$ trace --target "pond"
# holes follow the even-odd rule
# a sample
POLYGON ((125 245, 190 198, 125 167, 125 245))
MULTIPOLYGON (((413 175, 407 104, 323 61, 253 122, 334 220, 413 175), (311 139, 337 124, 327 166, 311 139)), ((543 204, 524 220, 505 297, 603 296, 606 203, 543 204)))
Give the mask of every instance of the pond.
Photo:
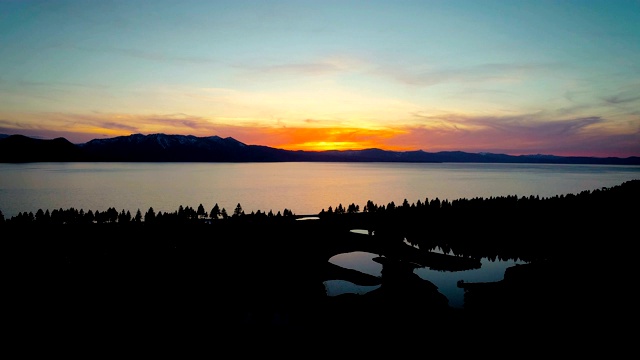
MULTIPOLYGON (((502 280, 506 269, 517 264, 522 264, 526 262, 511 260, 492 260, 483 258, 479 269, 459 271, 447 271, 433 270, 426 267, 415 268, 414 273, 421 278, 429 281, 438 287, 438 291, 447 297, 450 306, 456 308, 464 308, 464 290, 456 285, 459 280, 467 282, 490 282, 502 280)), ((382 265, 372 260, 379 254, 358 251, 335 255, 330 258, 329 262, 344 268, 356 270, 374 276, 381 276, 382 265)), ((329 296, 335 296, 346 293, 364 294, 381 286, 362 286, 343 280, 331 280, 324 283, 329 296)), ((439 249, 434 252, 443 253, 439 249)))

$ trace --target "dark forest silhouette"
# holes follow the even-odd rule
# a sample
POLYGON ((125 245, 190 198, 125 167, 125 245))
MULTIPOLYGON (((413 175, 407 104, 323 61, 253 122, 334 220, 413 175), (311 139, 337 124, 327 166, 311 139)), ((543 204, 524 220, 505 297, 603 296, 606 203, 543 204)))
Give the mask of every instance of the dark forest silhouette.
POLYGON ((317 220, 303 220, 290 210, 245 213, 240 203, 230 213, 216 204, 209 212, 201 204, 196 208, 181 206, 174 212, 115 210, 41 209, 7 218, 0 214, 4 264, 8 264, 8 294, 18 327, 36 323, 53 331, 59 323, 74 324, 78 329, 116 326, 162 332, 205 324, 228 331, 255 332, 294 329, 298 334, 330 327, 335 335, 356 332, 379 333, 381 328, 409 329, 420 334, 473 334, 479 326, 519 324, 526 327, 545 326, 551 330, 587 328, 596 321, 609 321, 621 315, 617 296, 605 290, 628 282, 630 247, 636 242, 640 179, 612 187, 546 198, 513 196, 448 200, 428 199, 411 203, 377 205, 370 201, 363 206, 339 204, 313 215, 317 220), (419 278, 412 270, 421 265, 444 271, 479 268, 481 258, 524 261, 528 263, 507 269, 504 280, 493 283, 459 283, 465 290, 465 309, 454 309, 431 282, 419 278), (329 264, 329 258, 339 253, 358 250, 377 253, 384 270, 379 278, 329 264), (361 285, 381 285, 365 295, 327 296, 323 282, 334 279, 348 280, 361 285), (369 235, 353 233, 352 229, 368 229, 369 235), (430 252, 440 247, 447 255, 430 252))

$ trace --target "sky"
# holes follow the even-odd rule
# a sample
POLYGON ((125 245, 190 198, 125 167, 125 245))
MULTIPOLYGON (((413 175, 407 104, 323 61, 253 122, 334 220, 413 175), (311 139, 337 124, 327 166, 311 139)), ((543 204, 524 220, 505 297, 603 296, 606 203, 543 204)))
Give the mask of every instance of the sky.
POLYGON ((140 133, 232 137, 244 143, 292 150, 363 149, 488 152, 514 155, 531 154, 610 157, 640 156, 640 0, 574 1, 521 0, 375 1, 290 1, 94 0, 60 1, 0 0, 0 134, 19 134, 45 139, 63 137, 75 143, 140 133))

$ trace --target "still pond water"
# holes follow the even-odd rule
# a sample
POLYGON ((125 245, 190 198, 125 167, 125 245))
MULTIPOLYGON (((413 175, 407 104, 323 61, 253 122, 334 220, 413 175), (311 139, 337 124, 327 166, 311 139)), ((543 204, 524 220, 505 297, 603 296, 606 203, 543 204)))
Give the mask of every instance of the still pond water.
MULTIPOLYGON (((201 203, 208 213, 216 203, 231 214, 239 203, 245 213, 291 210, 295 215, 314 215, 325 209, 356 204, 362 209, 369 199, 378 205, 401 204, 405 199, 413 203, 437 198, 441 200, 512 195, 548 197, 615 186, 629 180, 640 179, 640 166, 528 164, 430 163, 320 163, 291 162, 287 163, 48 163, 0 164, 0 210, 6 219, 23 212, 72 208, 102 212, 113 206, 117 211, 128 210, 134 215, 139 208, 143 214, 151 207, 157 212, 174 212, 181 206, 197 208, 201 203)), ((456 286, 457 281, 496 281, 502 279, 505 268, 514 265, 516 261, 492 261, 482 258, 482 267, 476 270, 453 272, 436 271, 425 268, 415 269, 417 275, 434 283, 454 307, 461 307, 463 291, 456 286)), ((375 254, 357 252, 335 256, 330 261, 334 264, 379 276, 382 265, 371 261, 375 254)), ((351 292, 362 293, 373 289, 339 281, 326 282, 329 295, 351 292)))

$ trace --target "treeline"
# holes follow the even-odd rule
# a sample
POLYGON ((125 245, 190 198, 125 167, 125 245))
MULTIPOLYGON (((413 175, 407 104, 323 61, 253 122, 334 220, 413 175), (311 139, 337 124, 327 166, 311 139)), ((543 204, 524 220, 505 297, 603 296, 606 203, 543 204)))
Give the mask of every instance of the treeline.
MULTIPOLYGON (((369 200, 363 208, 354 203, 345 206, 341 204, 321 210, 318 214, 321 219, 344 220, 359 219, 358 224, 368 224, 373 230, 390 222, 407 226, 413 223, 422 224, 426 221, 443 220, 444 218, 472 220, 471 224, 482 220, 487 224, 497 221, 517 218, 539 224, 553 222, 559 218, 585 216, 596 210, 598 214, 606 214, 618 209, 630 209, 637 205, 634 200, 638 198, 640 180, 632 180, 617 186, 592 190, 585 190, 577 194, 556 195, 551 197, 507 195, 507 196, 464 198, 452 200, 438 198, 421 200, 411 203, 406 198, 399 206, 392 201, 386 204, 379 205, 369 200), (370 214, 363 217, 354 217, 358 214, 370 214), (336 215, 346 215, 338 219, 336 215), (531 216, 523 219, 522 216, 531 216)), ((178 209, 172 212, 157 212, 151 207, 143 214, 139 208, 134 215, 128 210, 111 207, 104 212, 71 208, 67 209, 37 210, 35 214, 31 212, 21 212, 7 220, 0 209, 0 224, 125 224, 135 223, 142 224, 205 222, 213 220, 243 219, 265 219, 296 216, 293 211, 286 208, 281 212, 264 212, 259 210, 246 214, 239 202, 231 214, 216 203, 208 213, 201 203, 197 208, 180 205, 178 209)))
POLYGON ((345 207, 341 204, 320 211, 314 225, 294 220, 304 216, 297 216, 290 210, 246 213, 239 203, 230 215, 216 204, 208 213, 201 204, 196 208, 180 206, 175 212, 156 212, 150 207, 144 214, 139 210, 134 213, 124 210, 118 211, 112 207, 105 211, 85 211, 73 208, 22 213, 5 220, 0 211, 0 226, 9 230, 13 228, 46 229, 56 226, 55 231, 64 231, 68 234, 77 223, 80 234, 91 228, 101 229, 94 233, 119 232, 115 237, 149 236, 156 227, 155 237, 167 236, 166 228, 170 227, 183 229, 200 238, 226 238, 261 239, 268 233, 279 234, 298 231, 305 235, 291 237, 309 241, 312 232, 317 242, 327 246, 341 246, 343 234, 355 229, 363 229, 388 245, 407 243, 422 250, 438 250, 456 256, 507 260, 518 259, 530 262, 543 259, 574 256, 575 252, 598 248, 604 241, 613 248, 623 248, 628 245, 625 241, 637 221, 637 207, 640 202, 640 180, 632 180, 617 186, 548 197, 511 195, 507 196, 464 198, 454 200, 426 199, 411 203, 405 199, 399 206, 392 202, 380 205, 368 200, 364 208, 352 203, 345 207))
POLYGON ((354 204, 345 207, 341 205, 320 213, 322 219, 354 228, 367 229, 372 234, 385 237, 390 243, 406 242, 422 249, 433 250, 437 248, 449 254, 497 259, 519 259, 531 261, 553 257, 574 257, 580 252, 593 251, 604 244, 613 248, 626 248, 628 234, 635 230, 640 199, 640 180, 632 180, 613 187, 582 191, 576 194, 556 195, 551 197, 529 196, 508 196, 465 198, 453 200, 427 199, 410 203, 405 199, 400 206, 392 202, 385 205, 378 205, 369 201, 359 214, 354 204))
POLYGON ((105 211, 95 211, 72 208, 66 209, 55 209, 51 211, 39 209, 35 212, 21 212, 7 219, 0 210, 0 224, 50 224, 61 225, 66 224, 70 225, 77 224, 143 224, 166 224, 187 223, 196 221, 200 222, 210 220, 225 220, 229 218, 247 217, 256 218, 268 218, 288 216, 294 216, 293 211, 286 208, 281 212, 274 213, 271 209, 269 212, 256 211, 246 215, 240 203, 238 203, 234 210, 230 215, 225 208, 220 208, 217 202, 210 212, 205 211, 204 207, 201 203, 195 210, 193 207, 180 205, 177 211, 169 212, 156 212, 151 206, 143 215, 139 208, 133 216, 130 210, 123 209, 119 212, 115 207, 110 207, 105 211))

